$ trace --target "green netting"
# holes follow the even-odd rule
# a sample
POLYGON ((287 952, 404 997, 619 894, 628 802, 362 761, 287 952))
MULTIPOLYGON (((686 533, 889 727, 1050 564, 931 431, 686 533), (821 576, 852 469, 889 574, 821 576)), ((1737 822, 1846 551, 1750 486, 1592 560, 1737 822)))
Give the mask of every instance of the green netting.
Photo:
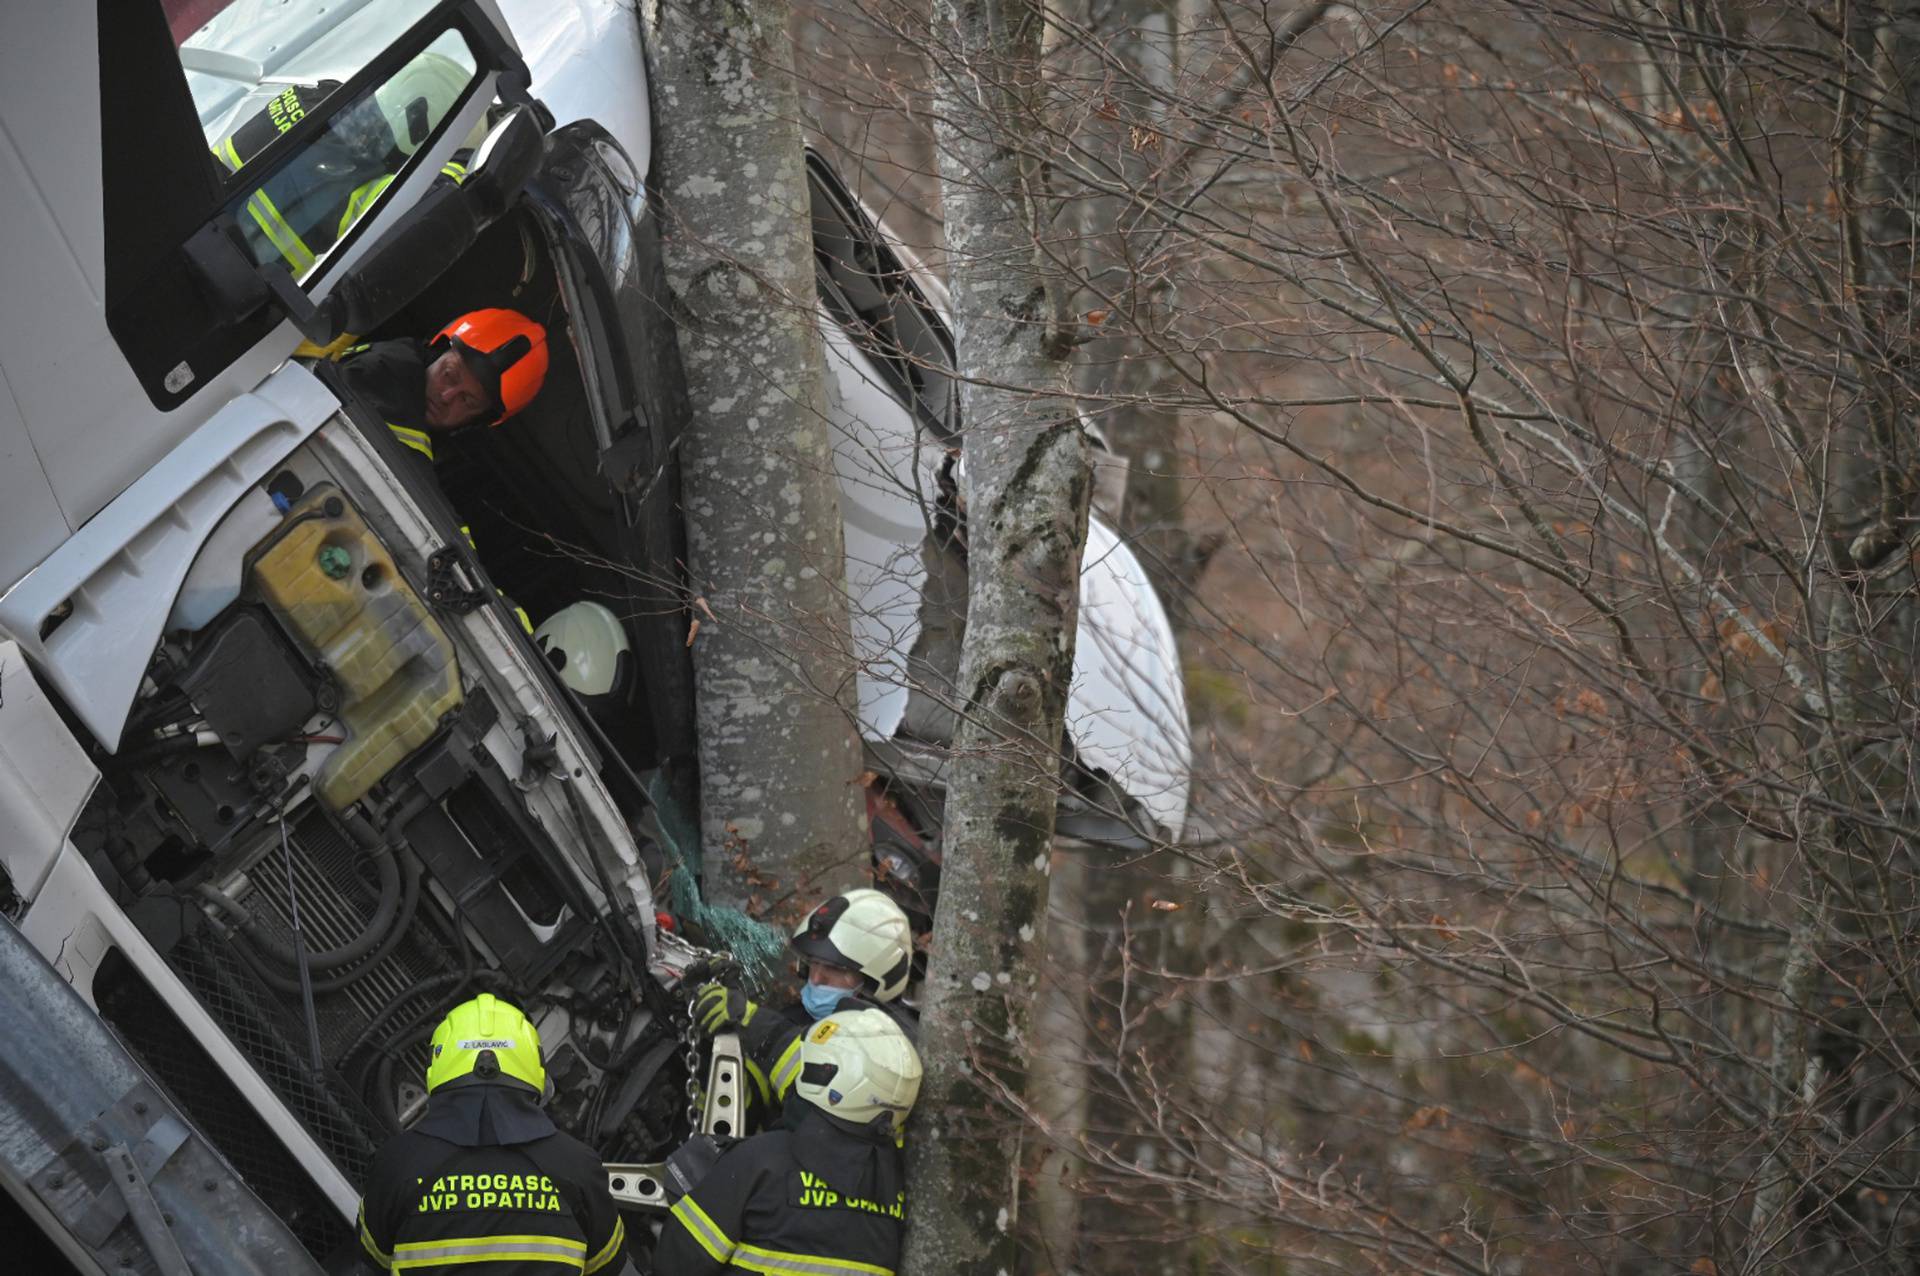
POLYGON ((777 979, 787 938, 782 932, 732 907, 708 904, 699 890, 701 851, 697 830, 669 794, 657 771, 646 779, 648 794, 654 808, 663 850, 670 863, 668 908, 676 917, 704 932, 711 942, 733 955, 752 986, 763 986, 777 979))

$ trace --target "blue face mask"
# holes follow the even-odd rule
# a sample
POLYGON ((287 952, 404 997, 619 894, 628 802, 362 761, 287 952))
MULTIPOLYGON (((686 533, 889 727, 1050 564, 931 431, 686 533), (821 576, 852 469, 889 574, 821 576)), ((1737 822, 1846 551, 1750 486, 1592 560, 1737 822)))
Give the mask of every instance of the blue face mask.
POLYGON ((850 995, 849 990, 809 982, 802 987, 800 999, 803 1007, 814 1020, 820 1020, 834 1013, 838 1009, 842 999, 850 995))

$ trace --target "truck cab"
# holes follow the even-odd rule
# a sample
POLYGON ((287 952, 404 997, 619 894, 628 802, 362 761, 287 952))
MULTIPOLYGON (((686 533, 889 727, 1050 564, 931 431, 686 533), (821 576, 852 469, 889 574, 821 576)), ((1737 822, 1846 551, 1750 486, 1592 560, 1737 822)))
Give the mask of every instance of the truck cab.
MULTIPOLYGON (((698 794, 675 441, 689 418, 648 183, 652 131, 640 16, 615 0, 564 7, 516 0, 35 0, 0 17, 0 821, 0 910, 249 1192, 323 1265, 351 1255, 357 1187, 379 1142, 421 1108, 427 1036, 447 1004, 481 989, 513 992, 538 1024, 556 1086, 555 1118, 617 1162, 654 1161, 686 1132, 683 1014, 670 991, 696 955, 659 926, 654 884, 685 857, 698 794), (360 343, 427 337, 461 312, 508 305, 545 325, 551 362, 542 393, 511 421, 458 436, 424 478, 384 419, 350 390, 336 357, 360 343), (617 615, 630 657, 613 704, 586 705, 567 688, 531 626, 586 598, 617 615)), ((876 853, 885 872, 929 912, 938 869, 939 711, 914 689, 953 654, 957 621, 934 586, 965 573, 941 505, 959 429, 939 290, 818 156, 809 172, 861 669, 860 724, 875 762, 876 853)), ((1172 632, 1125 543, 1096 523, 1088 558, 1071 729, 1081 835, 1135 843, 1178 835, 1185 804, 1187 733, 1172 632)), ((0 1184, 78 1257, 100 1257, 33 1164, 0 1165, 0 1184)))

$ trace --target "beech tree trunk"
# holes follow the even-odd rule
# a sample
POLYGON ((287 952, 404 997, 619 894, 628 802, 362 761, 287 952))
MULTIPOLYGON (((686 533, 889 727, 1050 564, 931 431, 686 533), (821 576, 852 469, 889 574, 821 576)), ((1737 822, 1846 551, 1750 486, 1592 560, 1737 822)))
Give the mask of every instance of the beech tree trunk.
POLYGON ((1041 11, 1017 0, 938 0, 934 7, 934 101, 962 400, 962 454, 969 571, 967 625, 957 682, 962 711, 948 774, 944 816, 945 860, 920 1043, 926 1074, 909 1154, 909 1227, 904 1268, 924 1275, 1012 1272, 1020 1141, 1010 1109, 1024 1092, 1047 909, 1048 879, 1091 482, 1089 449, 1077 416, 1054 394, 1064 387, 1064 351, 1036 251, 1038 174, 1020 158, 1040 105, 1041 11))
POLYGON ((868 859, 861 749, 851 710, 853 681, 843 542, 816 305, 802 139, 785 0, 677 0, 658 9, 648 47, 657 121, 655 171, 665 212, 665 257, 693 410, 681 457, 697 633, 693 636, 706 893, 710 900, 758 910, 794 892, 805 898, 858 881, 868 859))

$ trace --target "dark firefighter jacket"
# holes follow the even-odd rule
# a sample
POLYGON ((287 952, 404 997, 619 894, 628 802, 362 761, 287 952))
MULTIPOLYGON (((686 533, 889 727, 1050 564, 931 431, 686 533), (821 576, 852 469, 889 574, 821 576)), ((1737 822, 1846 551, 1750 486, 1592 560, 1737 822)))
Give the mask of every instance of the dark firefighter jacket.
MULTIPOLYGON (((781 1011, 763 1007, 760 1013, 769 1017, 765 1029, 755 1022, 742 1035, 742 1045, 747 1057, 748 1070, 759 1092, 754 1097, 776 1113, 788 1099, 801 1067, 800 1054, 805 1032, 815 1023, 805 1010, 797 1006, 781 1011)), ((918 1037, 918 1012, 897 999, 887 1004, 875 1001, 851 990, 839 1001, 838 1010, 879 1009, 888 1014, 917 1047, 918 1037)))
POLYGON ((426 396, 427 370, 432 360, 425 343, 403 339, 373 343, 344 354, 338 368, 346 390, 381 416, 396 439, 427 463, 422 473, 430 477, 434 454, 432 436, 426 428, 426 396))
POLYGON ((512 1086, 482 1084, 436 1091, 422 1120, 384 1146, 370 1170, 358 1220, 361 1247, 378 1267, 395 1272, 426 1270, 437 1276, 463 1272, 496 1276, 557 1276, 561 1273, 621 1273, 625 1264, 625 1230, 610 1197, 603 1165, 592 1149, 556 1129, 528 1092, 512 1086))
POLYGON ((674 1205, 654 1255, 654 1276, 707 1276, 729 1270, 754 1272, 767 1276, 891 1276, 897 1265, 905 1224, 904 1164, 891 1133, 861 1132, 809 1105, 792 1128, 764 1132, 729 1149, 694 1189, 674 1205))

